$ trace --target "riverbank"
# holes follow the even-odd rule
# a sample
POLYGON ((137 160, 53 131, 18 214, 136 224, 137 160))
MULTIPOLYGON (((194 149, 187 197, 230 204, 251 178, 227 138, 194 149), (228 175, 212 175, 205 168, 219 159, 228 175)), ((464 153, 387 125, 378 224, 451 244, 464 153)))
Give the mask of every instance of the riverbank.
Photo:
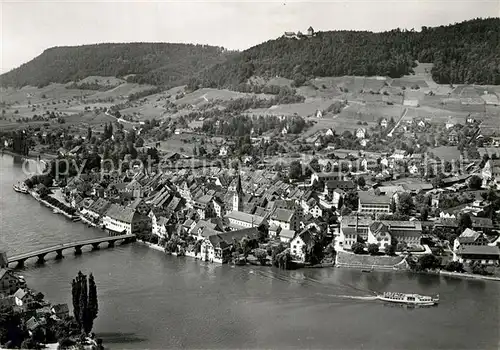
POLYGON ((29 191, 29 193, 34 199, 43 204, 47 207, 53 210, 57 210, 57 214, 61 214, 68 218, 68 219, 75 220, 77 217, 80 218, 79 216, 69 214, 53 205, 40 197, 35 191, 29 191))
POLYGON ((440 270, 438 275, 456 277, 460 278, 475 279, 483 280, 496 281, 500 282, 500 277, 491 276, 479 275, 478 275, 467 273, 452 272, 440 270))

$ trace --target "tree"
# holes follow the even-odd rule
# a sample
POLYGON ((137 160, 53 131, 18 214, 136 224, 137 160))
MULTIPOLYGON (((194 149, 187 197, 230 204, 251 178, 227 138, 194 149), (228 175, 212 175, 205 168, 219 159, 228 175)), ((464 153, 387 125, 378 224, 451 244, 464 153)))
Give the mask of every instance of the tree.
POLYGON ((482 184, 482 180, 479 176, 475 175, 473 175, 469 180, 468 184, 469 188, 473 190, 477 190, 481 189, 482 184))
POLYGON ((444 269, 447 271, 454 272, 463 272, 464 270, 463 264, 457 261, 452 261, 445 265, 444 269))
POLYGON ((429 207, 426 205, 422 207, 420 211, 420 220, 423 221, 427 221, 429 213, 429 207))
POLYGON ((290 179, 294 179, 296 180, 301 179, 302 175, 302 166, 300 162, 301 161, 294 161, 290 163, 289 176, 290 179))
POLYGON ((135 146, 138 147, 143 147, 144 145, 144 139, 140 137, 136 140, 135 146))
POLYGON ((429 269, 435 269, 439 268, 441 263, 440 259, 435 256, 431 254, 427 254, 420 256, 415 267, 416 271, 425 271, 429 269))
POLYGON ((366 182, 364 178, 364 176, 363 178, 362 176, 358 178, 357 183, 360 188, 364 188, 366 184, 366 182))
POLYGON ((395 250, 396 250, 394 245, 391 244, 391 245, 386 246, 385 248, 385 252, 386 254, 391 256, 395 254, 395 250))
POLYGON ((410 194, 408 193, 401 193, 398 195, 398 199, 396 208, 396 212, 399 214, 406 215, 410 215, 414 205, 413 200, 410 194))
POLYGON ((255 249, 254 251, 254 255, 257 259, 261 265, 266 265, 267 259, 267 254, 266 250, 262 249, 255 249))
POLYGON ((367 248, 369 254, 372 255, 377 255, 379 251, 379 248, 377 244, 369 244, 367 248))
POLYGON ((352 243, 351 250, 356 254, 363 254, 364 252, 364 244, 360 243, 361 242, 357 242, 353 244, 352 243))
POLYGON ((87 276, 83 274, 79 271, 78 275, 72 282, 72 295, 74 314, 76 320, 83 334, 89 334, 93 328, 93 324, 98 312, 97 290, 92 273, 87 283, 87 276))
POLYGON ((90 126, 89 126, 87 130, 87 138, 86 138, 89 143, 92 137, 92 130, 90 126))
POLYGON ((459 228, 459 232, 462 233, 465 229, 469 228, 472 228, 472 221, 469 213, 463 213, 461 214, 460 214, 458 222, 459 228))

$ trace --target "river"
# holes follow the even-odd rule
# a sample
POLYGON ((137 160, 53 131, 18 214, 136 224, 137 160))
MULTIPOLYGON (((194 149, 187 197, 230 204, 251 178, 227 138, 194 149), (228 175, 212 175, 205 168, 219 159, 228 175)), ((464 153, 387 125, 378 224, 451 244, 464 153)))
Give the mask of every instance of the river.
MULTIPOLYGON (((43 267, 29 261, 20 272, 26 278, 28 285, 44 293, 50 301, 71 303, 70 280, 80 271, 94 274, 97 282, 100 307, 94 330, 111 349, 133 348, 163 349, 168 348, 292 348, 353 349, 499 349, 500 283, 397 272, 374 272, 370 273, 338 268, 308 269, 285 271, 263 267, 239 267, 202 263, 193 259, 172 257, 138 244, 132 244, 88 253, 78 256, 68 253, 64 259, 57 261, 49 257, 43 267), (393 291, 440 295, 441 303, 437 307, 413 309, 385 305, 369 298, 376 291, 393 291)), ((0 159, 0 248, 11 254, 30 251, 35 248, 82 239, 103 236, 103 232, 70 221, 46 208, 27 195, 14 193, 12 184, 25 178, 20 162, 4 154, 0 159)))

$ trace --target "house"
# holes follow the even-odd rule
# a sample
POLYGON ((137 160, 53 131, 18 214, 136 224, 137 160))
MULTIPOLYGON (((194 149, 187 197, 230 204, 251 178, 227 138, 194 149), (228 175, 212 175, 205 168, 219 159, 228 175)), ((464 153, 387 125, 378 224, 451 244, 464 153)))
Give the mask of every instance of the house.
POLYGON ((152 208, 148 214, 148 216, 151 220, 151 224, 152 234, 157 236, 162 237, 163 235, 161 230, 160 219, 165 217, 168 213, 166 211, 155 207, 156 208, 152 208))
POLYGON ((454 144, 458 143, 459 139, 458 134, 456 130, 451 130, 449 134, 448 135, 448 141, 450 144, 454 144))
POLYGON ((356 189, 356 187, 355 183, 351 180, 344 181, 342 180, 332 180, 325 182, 324 193, 324 195, 327 195, 332 196, 335 189, 340 189, 347 192, 348 191, 356 189))
POLYGON ((6 268, 0 268, 0 294, 9 295, 14 294, 18 289, 26 287, 26 283, 23 278, 18 277, 10 270, 6 268))
POLYGON ((366 135, 366 129, 362 128, 359 128, 357 129, 355 134, 358 139, 364 139, 366 135))
POLYGON ((128 207, 138 212, 139 214, 144 215, 148 215, 148 214, 150 210, 150 206, 141 198, 137 198, 131 203, 130 203, 128 207))
POLYGON ((73 156, 75 156, 82 153, 84 149, 82 145, 78 145, 74 147, 68 152, 67 151, 67 155, 75 157, 73 156))
POLYGON ((140 182, 134 179, 125 186, 125 192, 127 193, 131 193, 134 198, 140 198, 144 197, 145 193, 145 191, 143 187, 140 183, 140 182))
POLYGON ((391 208, 392 198, 388 196, 382 195, 378 195, 365 191, 361 191, 357 193, 359 198, 358 203, 358 213, 391 213, 391 208))
POLYGON ((369 226, 367 244, 376 244, 379 248, 383 249, 391 245, 391 237, 390 230, 389 226, 379 221, 375 221, 369 226))
POLYGON ((314 172, 311 176, 311 180, 310 184, 311 186, 313 185, 315 181, 320 182, 326 183, 327 181, 331 181, 335 180, 340 181, 338 180, 343 180, 344 176, 340 171, 331 171, 333 172, 328 172, 318 173, 314 172))
POLYGON ((14 294, 15 301, 16 305, 21 307, 25 307, 34 301, 34 299, 32 295, 28 290, 23 288, 19 288, 14 294))
POLYGON ((325 136, 329 136, 332 137, 336 134, 335 133, 333 129, 329 128, 325 133, 325 136))
POLYGON ((288 134, 288 129, 286 126, 282 129, 281 134, 284 136, 288 134))
POLYGON ((483 168, 481 173, 483 181, 484 186, 485 185, 489 182, 496 183, 500 183, 500 159, 494 159, 496 160, 489 159, 485 164, 483 168))
POLYGON ((270 216, 269 225, 275 225, 283 229, 292 230, 298 230, 300 223, 300 218, 297 214, 295 210, 276 208, 270 216))
POLYGON ((225 212, 225 208, 224 203, 219 197, 215 196, 212 199, 212 206, 216 217, 222 217, 225 212))
POLYGON ((317 110, 316 114, 316 118, 322 118, 323 117, 322 112, 321 110, 317 110))
POLYGON ((468 228, 467 227, 461 235, 454 240, 453 245, 453 250, 456 251, 462 246, 479 246, 488 245, 489 242, 487 238, 481 233, 468 228))
POLYGON ((376 221, 367 217, 352 216, 342 217, 338 241, 344 249, 351 249, 352 244, 356 243, 360 239, 372 242, 376 244, 381 243, 381 248, 386 243, 396 241, 401 243, 412 244, 419 244, 422 237, 422 223, 419 221, 394 221, 380 220, 376 221), (385 236, 380 234, 387 231, 390 235, 390 240, 385 236), (377 225, 372 226, 373 223, 377 223, 377 225), (381 238, 380 242, 377 238, 381 238))
POLYGON ((313 236, 312 235, 312 228, 308 227, 303 230, 290 241, 290 251, 292 256, 299 261, 304 262, 305 260, 305 248, 312 243, 313 236))
POLYGON ((219 156, 224 157, 228 155, 228 147, 226 146, 222 146, 219 151, 219 156))
POLYGON ((323 209, 319 203, 317 202, 315 198, 311 198, 307 201, 303 201, 301 202, 303 211, 305 214, 310 214, 315 218, 321 217, 323 214, 323 209))
POLYGON ((193 207, 197 212, 200 218, 203 219, 209 218, 214 216, 214 212, 215 212, 212 205, 213 196, 206 194, 194 200, 193 207))
POLYGON ((383 128, 387 128, 388 126, 388 122, 386 118, 383 118, 380 123, 380 126, 383 128))
POLYGON ((51 311, 56 317, 60 319, 64 319, 69 316, 69 308, 67 304, 57 304, 52 306, 51 311))
POLYGON ((104 216, 103 220, 103 224, 106 230, 113 234, 134 234, 143 231, 148 227, 150 220, 148 216, 144 215, 129 207, 124 207, 117 204, 111 204, 104 216))
POLYGON ((250 214, 238 211, 233 211, 229 213, 224 217, 229 221, 229 225, 233 230, 238 230, 246 228, 258 227, 267 223, 265 218, 260 216, 250 214))
POLYGON ((111 203, 103 198, 99 198, 87 209, 86 214, 88 216, 96 220, 97 220, 103 217, 103 216, 111 205, 111 203))
POLYGON ((449 129, 455 126, 455 122, 451 116, 450 116, 447 121, 445 125, 446 129, 449 129))
POLYGON ((247 236, 250 238, 257 238, 259 233, 256 227, 239 230, 215 234, 209 236, 204 239, 201 245, 201 258, 203 261, 207 261, 219 263, 227 263, 230 257, 230 251, 234 241, 241 241, 241 239, 247 236))
POLYGON ((311 25, 307 30, 307 36, 314 36, 315 33, 313 28, 312 27, 311 25))
POLYGON ((406 155, 406 151, 402 150, 395 150, 393 154, 390 156, 395 160, 402 160, 404 159, 406 155))
POLYGON ((497 246, 481 245, 463 245, 458 248, 454 255, 454 260, 463 263, 467 263, 478 262, 485 265, 492 265, 500 263, 500 250, 497 246))
POLYGON ((295 236, 295 232, 294 230, 282 229, 279 233, 279 238, 281 242, 285 243, 289 243, 295 236))

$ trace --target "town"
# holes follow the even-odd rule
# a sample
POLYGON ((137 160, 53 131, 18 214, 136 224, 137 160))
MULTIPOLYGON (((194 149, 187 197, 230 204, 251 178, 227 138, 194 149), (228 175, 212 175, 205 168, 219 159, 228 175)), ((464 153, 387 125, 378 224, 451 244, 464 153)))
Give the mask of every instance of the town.
MULTIPOLYGON (((285 268, 308 266, 331 266, 370 269, 436 270, 487 276, 498 276, 500 238, 498 232, 500 164, 497 153, 500 138, 485 132, 471 115, 461 122, 450 119, 443 125, 417 120, 399 123, 383 118, 373 128, 358 127, 354 135, 347 132, 339 135, 331 128, 320 130, 300 143, 294 142, 287 131, 300 125, 304 130, 314 124, 293 116, 280 118, 274 126, 268 127, 268 136, 210 137, 199 133, 221 122, 217 116, 182 131, 194 141, 194 156, 176 152, 159 152, 155 146, 144 146, 144 141, 163 127, 162 123, 152 122, 140 128, 124 129, 120 122, 106 124, 102 133, 95 133, 89 128, 86 136, 62 134, 48 137, 30 129, 19 131, 4 141, 6 146, 13 148, 29 141, 55 148, 61 137, 71 149, 57 148, 57 157, 48 162, 49 173, 27 179, 24 186, 38 199, 47 202, 55 211, 90 226, 100 227, 111 235, 134 234, 141 241, 172 254, 192 257, 213 263, 260 263, 285 268), (111 153, 121 141, 128 146, 111 153), (428 139, 434 139, 436 144, 429 144, 428 139), (348 144, 352 149, 339 148, 348 144), (213 149, 209 154, 204 147, 213 149)), ((251 119, 252 133, 262 120, 251 119)), ((177 123, 171 124, 172 134, 177 134, 177 123)), ((247 119, 239 118, 235 123, 246 123, 247 119)))
POLYGON ((428 2, 364 2, 361 6, 334 2, 233 3, 201 2, 102 4, 39 2, 5 4, 3 18, 17 30, 5 31, 5 48, 0 87, 0 348, 52 349, 161 348, 349 348, 419 349, 494 348, 498 343, 497 312, 500 275, 500 51, 500 19, 494 4, 464 2, 450 7, 428 2))

